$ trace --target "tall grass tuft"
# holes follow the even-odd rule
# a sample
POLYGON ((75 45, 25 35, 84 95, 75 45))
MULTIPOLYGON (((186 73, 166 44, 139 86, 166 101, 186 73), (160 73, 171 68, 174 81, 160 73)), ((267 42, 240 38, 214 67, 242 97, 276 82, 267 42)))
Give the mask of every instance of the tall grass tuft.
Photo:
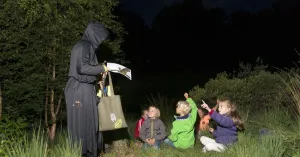
POLYGON ((286 82, 284 79, 284 82, 286 86, 286 97, 288 101, 291 105, 292 107, 291 112, 292 110, 293 114, 300 124, 300 121, 300 86, 300 76, 297 72, 293 71, 288 71, 290 72, 286 72, 287 76, 288 76, 288 80, 286 82))
POLYGON ((288 72, 284 72, 286 78, 281 79, 284 81, 284 82, 286 86, 282 88, 284 88, 286 89, 282 91, 286 91, 285 94, 289 108, 288 108, 290 112, 293 116, 294 120, 294 126, 297 126, 292 130, 296 130, 295 131, 294 137, 289 137, 294 139, 294 142, 291 142, 291 151, 293 151, 300 156, 300 75, 298 70, 289 70, 288 72))
POLYGON ((286 153, 286 149, 284 139, 276 136, 274 135, 266 135, 258 139, 250 136, 246 134, 240 134, 239 136, 239 140, 238 144, 237 144, 228 150, 228 156, 243 157, 282 157, 286 153))
POLYGON ((24 143, 18 143, 14 145, 9 146, 7 149, 7 153, 9 157, 47 157, 48 152, 48 148, 47 139, 44 138, 44 132, 39 128, 37 132, 35 131, 34 130, 32 138, 30 141, 28 134, 25 134, 24 137, 24 143))
POLYGON ((79 144, 71 144, 70 140, 67 135, 68 134, 62 133, 63 134, 58 134, 58 139, 56 143, 52 148, 48 144, 47 135, 39 128, 36 132, 35 130, 31 136, 27 134, 24 135, 24 143, 17 143, 6 148, 8 156, 11 157, 80 157, 82 156, 81 149, 81 145, 79 144), (28 138, 31 137, 33 138, 28 138))
POLYGON ((51 149, 49 154, 53 157, 57 157, 61 156, 66 157, 81 157, 82 155, 81 145, 80 143, 76 143, 72 144, 71 141, 72 140, 68 137, 67 133, 63 132, 59 134, 57 138, 59 138, 58 139, 55 146, 51 149))
POLYGON ((171 124, 174 119, 174 115, 176 110, 176 103, 177 101, 168 97, 165 95, 158 93, 155 97, 152 93, 148 99, 149 103, 149 105, 153 105, 158 107, 161 112, 161 117, 160 117, 162 121, 166 124, 167 129, 169 129, 167 124, 171 124))

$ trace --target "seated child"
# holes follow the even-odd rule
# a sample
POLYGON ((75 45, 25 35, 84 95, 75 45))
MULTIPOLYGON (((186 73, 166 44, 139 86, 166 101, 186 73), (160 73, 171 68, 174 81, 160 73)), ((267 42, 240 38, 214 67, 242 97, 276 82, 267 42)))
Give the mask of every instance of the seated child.
POLYGON ((174 147, 179 148, 185 149, 189 148, 193 146, 195 142, 194 129, 195 122, 197 117, 197 107, 194 101, 190 98, 189 98, 187 93, 185 93, 184 96, 186 99, 186 101, 179 101, 177 104, 176 113, 180 115, 181 116, 175 116, 176 120, 172 123, 173 126, 171 130, 171 136, 170 134, 166 140, 165 138, 165 143, 166 143, 174 147))
MULTIPOLYGON (((208 131, 210 127, 210 119, 211 121, 210 115, 206 112, 202 110, 201 106, 199 106, 198 109, 198 114, 200 118, 200 120, 198 124, 197 125, 197 131, 198 135, 201 135, 201 132, 204 131, 208 131)), ((210 103, 214 104, 216 100, 216 105, 211 109, 216 110, 218 107, 219 99, 216 97, 215 97, 211 100, 214 101, 210 103)))
POLYGON ((148 117, 144 122, 140 130, 140 134, 139 137, 143 140, 144 144, 144 148, 146 148, 151 147, 156 149, 160 149, 161 142, 164 140, 166 136, 165 127, 164 123, 159 119, 160 115, 160 112, 158 108, 154 106, 150 106, 148 110, 148 117))
POLYGON ((226 146, 230 145, 238 140, 238 133, 237 135, 238 130, 244 130, 244 125, 239 114, 236 110, 236 108, 235 104, 230 101, 229 99, 225 98, 219 100, 219 108, 218 106, 219 113, 214 110, 210 109, 208 105, 206 104, 202 104, 201 106, 208 111, 211 118, 212 119, 218 123, 217 128, 216 130, 215 130, 211 128, 209 130, 213 135, 215 138, 215 140, 208 137, 202 136, 200 139, 201 143, 204 145, 203 150, 203 152, 210 151, 214 151, 221 152, 225 150, 226 146))
POLYGON ((210 116, 200 109, 198 107, 198 114, 200 118, 200 119, 197 129, 197 130, 200 135, 200 132, 204 131, 208 131, 209 127, 210 116))
POLYGON ((140 131, 142 125, 147 118, 148 116, 148 110, 147 109, 143 109, 141 112, 141 117, 138 121, 135 128, 135 134, 134 138, 138 140, 139 139, 140 131))

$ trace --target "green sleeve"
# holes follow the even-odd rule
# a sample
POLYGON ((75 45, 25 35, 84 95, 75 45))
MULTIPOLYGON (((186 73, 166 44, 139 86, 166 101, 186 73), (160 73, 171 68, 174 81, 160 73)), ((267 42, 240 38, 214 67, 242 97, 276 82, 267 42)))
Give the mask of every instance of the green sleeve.
POLYGON ((174 124, 171 125, 173 125, 171 130, 171 134, 167 137, 173 142, 174 142, 178 140, 178 136, 179 130, 178 129, 180 128, 176 127, 176 121, 172 123, 174 124))
POLYGON ((189 97, 186 101, 190 104, 191 108, 191 114, 192 122, 195 123, 197 118, 197 110, 198 110, 196 105, 194 101, 190 98, 189 97))

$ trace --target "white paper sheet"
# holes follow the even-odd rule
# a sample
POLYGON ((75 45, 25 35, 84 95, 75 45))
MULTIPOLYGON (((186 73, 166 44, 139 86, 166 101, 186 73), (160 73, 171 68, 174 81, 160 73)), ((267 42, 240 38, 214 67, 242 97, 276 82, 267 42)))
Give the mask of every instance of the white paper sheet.
POLYGON ((109 70, 110 71, 116 73, 122 74, 123 75, 129 79, 132 80, 131 73, 131 69, 128 68, 122 65, 115 63, 113 63, 107 62, 107 66, 109 70))

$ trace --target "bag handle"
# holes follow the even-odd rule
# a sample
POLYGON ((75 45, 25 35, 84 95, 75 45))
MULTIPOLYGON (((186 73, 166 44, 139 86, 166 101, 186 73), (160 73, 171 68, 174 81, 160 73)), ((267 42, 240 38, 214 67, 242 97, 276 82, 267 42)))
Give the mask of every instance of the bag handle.
POLYGON ((109 82, 109 83, 111 94, 112 97, 114 94, 114 90, 112 81, 110 72, 108 72, 109 82))
POLYGON ((108 75, 109 83, 111 95, 112 97, 114 94, 114 90, 112 81, 110 72, 106 72, 108 73, 106 74, 102 77, 103 82, 102 87, 101 89, 101 83, 100 86, 100 90, 102 91, 101 95, 102 97, 106 96, 106 97, 108 96, 103 94, 105 94, 104 89, 105 88, 107 75, 108 75))

